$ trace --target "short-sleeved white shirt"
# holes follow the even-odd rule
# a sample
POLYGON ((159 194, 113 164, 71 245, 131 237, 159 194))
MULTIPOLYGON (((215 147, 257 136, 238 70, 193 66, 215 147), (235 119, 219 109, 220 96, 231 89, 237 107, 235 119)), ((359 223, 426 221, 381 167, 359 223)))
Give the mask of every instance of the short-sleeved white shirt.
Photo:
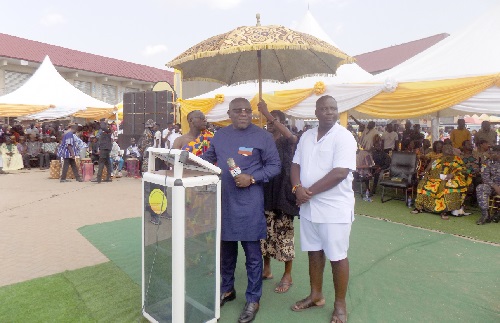
POLYGON ((384 144, 384 149, 394 149, 396 140, 398 140, 398 136, 397 132, 394 131, 390 132, 384 131, 381 138, 383 140, 384 144))
MULTIPOLYGON (((347 168, 352 171, 356 171, 356 156, 357 144, 352 134, 345 128, 338 124, 336 124, 317 142, 318 128, 310 129, 303 134, 299 142, 293 159, 293 163, 300 165, 300 177, 301 183, 306 189, 322 178, 334 168, 347 168)), ((348 177, 334 187, 326 191, 313 196, 309 201, 300 206, 300 216, 314 223, 351 223, 354 218, 354 193, 352 189, 352 185, 353 175, 350 171, 348 177)))
MULTIPOLYGON (((173 132, 167 137, 168 142, 169 140, 170 146, 168 147, 164 147, 166 148, 170 148, 172 147, 175 140, 176 139, 181 136, 181 134, 173 132)), ((164 145, 167 146, 167 143, 164 145)))
POLYGON ((155 132, 154 137, 154 143, 153 147, 156 148, 161 148, 161 130, 160 132, 159 130, 155 132))

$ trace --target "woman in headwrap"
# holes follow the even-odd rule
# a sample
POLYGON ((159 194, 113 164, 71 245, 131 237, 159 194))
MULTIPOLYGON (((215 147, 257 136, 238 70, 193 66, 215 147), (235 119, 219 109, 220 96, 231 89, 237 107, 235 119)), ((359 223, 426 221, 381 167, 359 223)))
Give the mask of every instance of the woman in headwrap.
POLYGON ((155 123, 152 119, 148 119, 145 124, 145 129, 143 135, 140 137, 138 145, 139 150, 142 157, 142 166, 141 168, 142 172, 147 172, 148 168, 149 153, 148 153, 146 148, 153 147, 154 141, 154 133, 153 129, 155 125, 155 123))

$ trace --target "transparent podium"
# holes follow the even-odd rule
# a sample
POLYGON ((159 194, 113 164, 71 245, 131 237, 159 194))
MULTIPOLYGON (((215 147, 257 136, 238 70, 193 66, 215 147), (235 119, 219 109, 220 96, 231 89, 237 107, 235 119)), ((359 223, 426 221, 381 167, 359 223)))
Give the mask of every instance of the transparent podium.
POLYGON ((220 268, 219 264, 221 208, 220 201, 221 188, 219 175, 222 170, 186 151, 160 148, 149 148, 148 171, 143 175, 142 270, 142 311, 145 318, 152 322, 216 322, 220 315, 219 297, 220 293, 220 268))

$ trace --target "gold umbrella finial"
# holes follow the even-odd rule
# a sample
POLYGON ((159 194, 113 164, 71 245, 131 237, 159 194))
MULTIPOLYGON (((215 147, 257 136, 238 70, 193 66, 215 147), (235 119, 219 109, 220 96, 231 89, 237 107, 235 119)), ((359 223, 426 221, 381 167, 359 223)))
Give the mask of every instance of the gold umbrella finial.
POLYGON ((260 13, 257 13, 256 16, 257 21, 256 26, 261 26, 260 19, 260 13))

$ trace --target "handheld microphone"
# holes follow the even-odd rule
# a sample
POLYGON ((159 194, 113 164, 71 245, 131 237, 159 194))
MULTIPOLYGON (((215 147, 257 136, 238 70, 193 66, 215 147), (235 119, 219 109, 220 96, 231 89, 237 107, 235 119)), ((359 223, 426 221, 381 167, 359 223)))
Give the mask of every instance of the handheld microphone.
POLYGON ((227 163, 229 167, 229 170, 233 178, 241 174, 241 171, 240 167, 236 165, 234 159, 232 158, 228 158, 227 163))

